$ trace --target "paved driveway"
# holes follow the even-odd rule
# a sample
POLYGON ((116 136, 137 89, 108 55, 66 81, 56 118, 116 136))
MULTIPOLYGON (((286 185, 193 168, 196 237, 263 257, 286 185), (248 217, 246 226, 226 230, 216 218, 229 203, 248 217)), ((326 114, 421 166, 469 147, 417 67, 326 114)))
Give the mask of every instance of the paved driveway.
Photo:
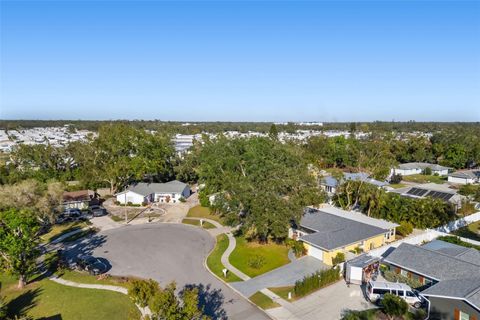
POLYGON ((214 246, 214 239, 204 230, 186 225, 174 224, 149 224, 145 225, 126 226, 102 232, 77 244, 69 250, 70 254, 91 253, 96 256, 106 258, 111 264, 110 274, 114 275, 135 276, 156 279, 162 286, 175 280, 179 289, 185 286, 195 286, 199 288, 201 302, 205 307, 206 313, 214 319, 232 319, 257 320, 270 319, 265 314, 218 280, 206 270, 203 264, 205 258, 214 246))
POLYGON ((248 297, 260 290, 271 287, 279 287, 293 285, 296 281, 321 269, 328 269, 329 267, 317 259, 310 256, 305 256, 286 265, 259 276, 258 276, 247 281, 233 283, 232 285, 243 294, 248 297))

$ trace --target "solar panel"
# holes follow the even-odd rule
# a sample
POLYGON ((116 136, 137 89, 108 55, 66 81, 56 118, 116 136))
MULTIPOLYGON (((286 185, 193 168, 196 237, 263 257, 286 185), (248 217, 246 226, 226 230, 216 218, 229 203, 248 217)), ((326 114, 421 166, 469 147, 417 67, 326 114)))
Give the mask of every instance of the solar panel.
POLYGON ((427 195, 427 196, 438 199, 443 199, 441 200, 447 201, 452 197, 453 197, 454 194, 444 192, 434 191, 430 191, 427 195))
POLYGON ((428 190, 417 188, 413 187, 415 188, 411 188, 408 192, 407 190, 407 194, 416 196, 421 197, 425 195, 428 191, 428 190))

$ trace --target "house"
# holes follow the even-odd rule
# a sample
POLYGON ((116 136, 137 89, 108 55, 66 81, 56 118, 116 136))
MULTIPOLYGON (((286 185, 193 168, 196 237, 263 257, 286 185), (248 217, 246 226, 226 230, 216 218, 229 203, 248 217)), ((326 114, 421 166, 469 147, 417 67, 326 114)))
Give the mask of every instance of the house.
POLYGON ((448 175, 450 168, 438 165, 439 164, 422 163, 416 162, 407 163, 401 164, 391 170, 391 174, 399 174, 403 176, 418 174, 421 174, 425 172, 425 169, 429 168, 431 170, 431 174, 434 175, 444 176, 448 175))
POLYGON ((403 243, 385 257, 383 262, 391 270, 406 277, 417 280, 423 286, 419 288, 421 292, 430 302, 430 319, 480 319, 480 251, 472 248, 468 248, 438 240, 435 240, 425 245, 419 246, 403 243))
POLYGON ((91 203, 95 198, 95 192, 91 190, 78 190, 80 191, 64 192, 63 195, 63 200, 62 205, 64 209, 74 208, 82 210, 87 209, 91 203))
POLYGON ((339 185, 340 185, 344 182, 349 180, 360 181, 374 185, 380 188, 388 186, 388 182, 376 180, 371 178, 369 174, 364 172, 360 172, 358 173, 343 173, 343 178, 339 180, 331 175, 327 175, 323 177, 320 183, 321 188, 326 191, 329 196, 333 195, 336 191, 339 185))
POLYGON ((292 238, 303 242, 308 254, 322 261, 328 265, 333 265, 332 259, 339 253, 347 253, 351 251, 359 250, 367 252, 372 249, 377 248, 395 239, 395 228, 399 225, 382 220, 370 218, 360 213, 346 211, 329 206, 325 206, 318 209, 307 207, 299 223, 291 228, 289 235, 292 238))
POLYGON ((175 180, 165 183, 144 183, 142 182, 131 185, 124 191, 117 193, 116 196, 117 201, 122 204, 128 203, 140 205, 142 204, 155 202, 160 203, 177 203, 182 198, 187 199, 191 193, 190 187, 186 184, 179 181, 175 180))
POLYGON ((449 185, 445 184, 428 183, 424 184, 389 190, 390 192, 397 193, 403 196, 413 198, 424 198, 429 197, 442 200, 452 204, 456 209, 461 208, 462 204, 466 199, 466 197, 457 193, 457 190, 451 189, 449 185))
POLYGON ((469 170, 457 171, 452 173, 448 175, 448 182, 458 184, 476 184, 480 183, 480 170, 478 169, 476 170, 469 170))

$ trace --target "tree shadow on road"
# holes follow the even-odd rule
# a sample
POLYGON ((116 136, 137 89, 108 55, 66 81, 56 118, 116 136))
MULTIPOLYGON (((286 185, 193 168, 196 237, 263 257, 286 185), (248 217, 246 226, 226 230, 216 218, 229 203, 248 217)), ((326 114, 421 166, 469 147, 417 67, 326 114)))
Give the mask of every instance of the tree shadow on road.
POLYGON ((95 249, 102 246, 106 241, 107 236, 103 235, 98 235, 94 234, 83 239, 71 245, 65 247, 65 251, 63 253, 64 257, 68 263, 74 262, 77 257, 81 255, 91 255, 95 249))
POLYGON ((206 286, 202 284, 187 284, 183 289, 198 289, 199 303, 199 307, 203 308, 203 313, 207 316, 214 320, 224 320, 228 319, 227 314, 223 307, 224 303, 233 303, 233 299, 226 302, 223 294, 220 289, 212 289, 210 285, 206 286))

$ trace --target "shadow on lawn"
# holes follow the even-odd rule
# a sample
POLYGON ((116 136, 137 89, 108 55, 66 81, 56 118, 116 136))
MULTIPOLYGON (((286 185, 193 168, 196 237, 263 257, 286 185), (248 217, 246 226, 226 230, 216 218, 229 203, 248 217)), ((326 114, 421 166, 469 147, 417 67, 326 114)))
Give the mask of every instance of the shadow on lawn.
POLYGON ((15 298, 11 300, 7 303, 7 314, 12 317, 18 316, 19 317, 26 316, 30 310, 36 306, 38 297, 41 293, 43 289, 38 288, 34 289, 31 289, 24 292, 15 298))
POLYGON ((223 308, 223 303, 233 303, 233 300, 225 302, 224 296, 220 289, 212 289, 210 285, 206 286, 202 284, 187 284, 183 289, 191 289, 195 288, 198 289, 199 301, 199 305, 203 310, 204 315, 209 317, 214 320, 223 320, 228 318, 226 312, 223 308))

